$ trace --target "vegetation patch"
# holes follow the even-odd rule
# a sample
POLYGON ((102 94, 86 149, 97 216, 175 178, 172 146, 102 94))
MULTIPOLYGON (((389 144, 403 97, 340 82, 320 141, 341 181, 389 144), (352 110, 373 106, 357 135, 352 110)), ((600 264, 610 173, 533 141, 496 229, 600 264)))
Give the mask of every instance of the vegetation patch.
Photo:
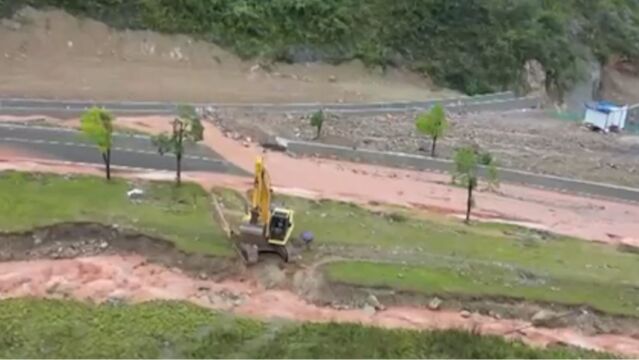
POLYGON ((389 288, 428 295, 468 299, 480 298, 493 299, 506 299, 574 306, 583 306, 611 314, 635 316, 639 316, 639 291, 634 287, 613 282, 607 283, 598 283, 576 278, 562 278, 544 277, 521 270, 478 265, 459 264, 446 266, 440 263, 431 265, 411 266, 365 262, 339 262, 326 265, 326 270, 330 280, 347 284, 369 287, 389 288))
POLYGON ((455 331, 422 332, 406 330, 392 330, 344 324, 300 324, 282 321, 263 323, 214 312, 183 303, 171 302, 152 302, 136 305, 94 305, 68 301, 25 299, 0 301, 0 357, 7 358, 284 358, 609 358, 609 355, 566 348, 534 349, 519 342, 508 342, 502 338, 455 331))
MULTIPOLYGON (((324 252, 354 260, 329 264, 325 267, 331 281, 357 286, 390 288, 431 295, 469 297, 502 298, 588 307, 612 314, 639 316, 639 278, 635 270, 639 261, 638 254, 616 247, 507 224, 491 223, 473 223, 467 225, 456 219, 432 214, 416 213, 397 207, 386 209, 371 210, 347 203, 325 200, 320 201, 277 195, 275 201, 296 210, 296 233, 311 231, 316 238, 315 251, 320 254, 324 252)), ((241 195, 230 190, 220 190, 227 213, 236 214, 235 221, 239 221, 241 214, 241 195)))
POLYGON ((184 184, 180 188, 169 182, 139 182, 135 185, 121 179, 113 179, 108 182, 100 178, 89 176, 63 176, 47 174, 35 174, 16 172, 1 172, 0 177, 0 230, 7 232, 23 231, 34 228, 66 222, 79 222, 86 221, 119 226, 133 229, 139 232, 173 241, 177 248, 186 251, 214 255, 233 255, 232 249, 221 228, 213 220, 209 194, 196 184, 184 184), (144 194, 138 199, 130 199, 126 193, 136 187, 142 188, 144 194))
POLYGON ((0 15, 8 15, 23 5, 59 7, 77 15, 93 17, 119 27, 189 34, 231 48, 241 56, 293 62, 318 61, 338 62, 358 58, 371 65, 403 66, 431 77, 439 84, 472 94, 495 91, 515 86, 519 80, 524 63, 532 58, 540 61, 545 68, 549 87, 562 90, 570 86, 580 75, 577 59, 584 57, 585 48, 603 62, 613 54, 636 57, 639 53, 636 41, 639 21, 639 5, 632 0, 564 1, 525 0, 429 0, 425 1, 401 0, 389 2, 385 0, 305 0, 264 1, 260 0, 192 0, 188 1, 154 0, 0 0, 0 15))

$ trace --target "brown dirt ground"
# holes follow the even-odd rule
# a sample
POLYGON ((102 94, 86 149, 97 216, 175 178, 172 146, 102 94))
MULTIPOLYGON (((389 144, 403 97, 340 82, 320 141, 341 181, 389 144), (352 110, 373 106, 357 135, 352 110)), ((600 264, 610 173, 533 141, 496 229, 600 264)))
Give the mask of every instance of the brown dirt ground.
MULTIPOLYGON (((586 129, 578 123, 556 119, 542 111, 516 111, 500 113, 449 114, 450 126, 444 137, 438 140, 437 155, 443 158, 451 158, 455 148, 465 145, 476 144, 492 153, 501 166, 539 173, 628 186, 637 186, 639 182, 639 135, 625 134, 600 134, 586 129)), ((319 141, 332 144, 359 148, 429 155, 431 140, 417 133, 414 124, 415 114, 369 116, 339 115, 326 121, 323 128, 323 134, 319 141)), ((315 129, 311 127, 307 116, 275 115, 246 115, 238 113, 221 113, 216 116, 218 124, 229 131, 255 136, 255 131, 261 131, 293 139, 312 141, 315 136, 315 129)))
POLYGON ((273 317, 315 321, 359 322, 387 327, 405 327, 421 329, 463 328, 520 339, 537 346, 560 343, 629 355, 639 354, 639 342, 634 338, 638 323, 632 319, 619 319, 591 314, 586 318, 568 317, 547 327, 537 327, 515 318, 528 316, 543 307, 528 304, 476 300, 462 303, 455 299, 445 298, 442 310, 433 311, 417 308, 429 300, 421 296, 394 293, 377 289, 359 289, 325 282, 317 270, 330 259, 304 269, 284 268, 271 259, 242 274, 230 261, 178 252, 167 242, 103 225, 88 223, 66 223, 21 233, 1 234, 0 291, 2 298, 18 296, 69 297, 101 302, 144 301, 161 298, 191 301, 202 306, 268 319, 273 317), (385 307, 371 313, 363 308, 373 292, 385 307), (317 302, 331 303, 330 307, 306 303, 304 298, 317 302), (469 317, 464 317, 457 311, 462 308, 472 311, 469 317))
POLYGON ((0 96, 117 100, 147 100, 221 102, 322 102, 388 100, 437 98, 453 96, 456 92, 435 89, 428 81, 414 74, 394 69, 383 75, 372 72, 358 61, 338 66, 316 64, 276 65, 272 71, 265 71, 253 61, 243 61, 233 54, 214 45, 182 36, 162 35, 146 31, 116 31, 97 21, 75 18, 62 11, 42 11, 25 8, 11 20, 1 20, 0 29, 0 96))

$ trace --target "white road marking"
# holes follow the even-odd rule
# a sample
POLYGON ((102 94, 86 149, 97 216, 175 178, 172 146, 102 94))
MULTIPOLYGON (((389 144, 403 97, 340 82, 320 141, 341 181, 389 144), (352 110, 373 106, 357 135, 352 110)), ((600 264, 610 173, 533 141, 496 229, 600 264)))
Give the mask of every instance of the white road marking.
MULTIPOLYGON (((47 131, 54 132, 62 132, 82 134, 79 130, 71 128, 60 127, 56 126, 46 126, 26 124, 19 124, 7 122, 6 123, 0 122, 0 128, 19 129, 31 129, 47 131)), ((135 134, 130 134, 118 132, 113 132, 113 135, 119 137, 125 137, 141 139, 150 140, 151 137, 147 135, 135 134)))
MULTIPOLYGON (((0 137, 0 141, 14 142, 32 144, 44 144, 61 146, 89 148, 95 148, 96 145, 84 143, 76 143, 66 142, 62 143, 57 141, 49 141, 37 139, 28 139, 9 137, 0 137)), ((123 148, 115 147, 111 150, 116 151, 141 154, 161 156, 158 152, 154 151, 132 149, 130 148, 123 148)), ((197 160, 215 163, 228 163, 226 160, 190 155, 184 155, 183 158, 186 159, 197 160)), ((173 154, 167 153, 168 156, 174 156, 173 154)))

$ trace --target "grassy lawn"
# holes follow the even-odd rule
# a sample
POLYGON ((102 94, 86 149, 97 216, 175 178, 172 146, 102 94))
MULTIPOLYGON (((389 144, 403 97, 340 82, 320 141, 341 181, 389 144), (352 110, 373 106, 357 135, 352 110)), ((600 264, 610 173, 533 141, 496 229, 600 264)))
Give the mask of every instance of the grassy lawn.
POLYGON ((271 358, 545 358, 610 357, 605 355, 565 348, 533 349, 517 342, 509 342, 497 337, 480 336, 458 331, 421 332, 405 330, 387 330, 356 325, 322 324, 300 324, 282 321, 266 323, 233 317, 183 303, 156 302, 127 306, 103 305, 99 306, 68 301, 17 299, 0 301, 0 358, 271 358))
POLYGON ((472 265, 461 270, 443 266, 406 266, 365 262, 349 261, 327 264, 326 270, 330 280, 350 284, 389 288, 442 296, 473 297, 481 296, 501 298, 505 297, 578 306, 586 305, 607 313, 639 316, 639 288, 627 286, 612 282, 603 283, 591 282, 576 278, 563 278, 523 279, 515 272, 492 267, 472 265))
MULTIPOLYGON (((517 298, 577 305, 586 304, 606 312, 639 316, 639 255, 620 251, 614 247, 563 236, 544 234, 512 225, 484 223, 467 226, 453 219, 436 215, 411 214, 406 209, 396 208, 383 212, 376 212, 350 204, 331 201, 315 201, 279 195, 277 200, 296 210, 296 233, 306 230, 314 232, 317 244, 348 245, 347 250, 366 254, 364 258, 379 257, 395 263, 387 264, 355 261, 331 264, 325 267, 333 280, 358 285, 388 287, 431 294, 452 295, 480 295, 517 298), (394 250, 400 250, 399 255, 390 257, 394 250)), ((222 197, 227 208, 238 209, 242 206, 233 192, 225 190, 222 197)))
POLYGON ((181 188, 176 188, 171 182, 147 182, 140 185, 146 191, 143 199, 138 203, 128 200, 126 193, 133 186, 122 179, 113 179, 109 184, 101 177, 80 176, 64 177, 56 175, 23 173, 17 172, 1 172, 0 177, 0 230, 5 231, 27 230, 33 227, 71 221, 92 221, 108 224, 116 224, 173 241, 181 250, 218 255, 229 255, 234 254, 222 230, 213 220, 209 195, 199 186, 185 183, 181 188))

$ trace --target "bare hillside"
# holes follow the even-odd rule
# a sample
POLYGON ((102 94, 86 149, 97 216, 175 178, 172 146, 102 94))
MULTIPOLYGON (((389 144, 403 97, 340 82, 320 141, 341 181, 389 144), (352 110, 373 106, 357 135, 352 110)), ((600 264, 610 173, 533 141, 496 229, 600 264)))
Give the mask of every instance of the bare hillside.
POLYGON ((163 100, 237 102, 361 101, 438 98, 456 95, 453 91, 435 90, 428 81, 411 73, 393 70, 384 75, 371 71, 358 62, 335 66, 320 64, 278 65, 267 70, 253 61, 248 62, 212 44, 194 40, 185 36, 169 36, 146 31, 116 31, 101 23, 87 19, 77 19, 62 11, 43 11, 25 8, 12 19, 3 19, 0 28, 0 96, 94 99, 163 100))

